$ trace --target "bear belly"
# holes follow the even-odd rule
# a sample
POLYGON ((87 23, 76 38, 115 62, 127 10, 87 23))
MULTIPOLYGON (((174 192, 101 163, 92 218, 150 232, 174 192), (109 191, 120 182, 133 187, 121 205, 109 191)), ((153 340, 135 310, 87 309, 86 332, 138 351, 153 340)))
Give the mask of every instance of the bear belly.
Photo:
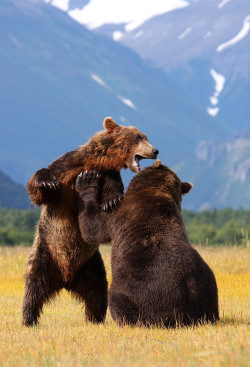
POLYGON ((61 274, 62 279, 65 284, 70 284, 73 280, 76 271, 90 259, 98 248, 98 245, 89 245, 83 241, 78 225, 74 217, 70 217, 58 218, 58 216, 47 218, 46 211, 41 217, 39 225, 39 231, 40 243, 44 243, 51 255, 61 274))

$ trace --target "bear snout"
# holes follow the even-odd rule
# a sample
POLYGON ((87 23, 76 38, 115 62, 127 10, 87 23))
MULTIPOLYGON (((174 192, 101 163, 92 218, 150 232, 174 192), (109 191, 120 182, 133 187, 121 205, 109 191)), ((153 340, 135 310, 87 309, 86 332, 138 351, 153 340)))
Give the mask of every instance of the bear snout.
POLYGON ((158 153, 159 155, 159 150, 158 150, 154 148, 153 147, 152 151, 154 155, 154 158, 157 158, 158 153))

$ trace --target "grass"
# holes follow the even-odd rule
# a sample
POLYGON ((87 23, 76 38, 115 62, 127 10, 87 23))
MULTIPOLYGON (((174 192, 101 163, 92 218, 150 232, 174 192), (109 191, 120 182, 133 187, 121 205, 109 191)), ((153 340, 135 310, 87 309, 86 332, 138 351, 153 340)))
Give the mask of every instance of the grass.
MULTIPOLYGON (((23 274, 30 249, 23 247, 0 247, 0 365, 5 367, 12 366, 19 367, 26 366, 53 366, 64 367, 73 366, 110 367, 115 366, 124 367, 175 366, 240 367, 249 366, 250 335, 249 330, 249 309, 250 279, 249 266, 250 254, 249 249, 236 247, 199 247, 198 251, 214 271, 217 281, 219 292, 220 313, 221 321, 216 325, 202 325, 194 327, 171 330, 158 328, 133 328, 126 326, 122 328, 118 328, 111 318, 109 311, 104 325, 92 325, 84 321, 82 306, 74 300, 64 291, 53 301, 44 307, 44 312, 41 318, 39 326, 32 328, 21 327, 21 316, 22 300, 24 289, 23 274)), ((110 246, 102 246, 101 250, 106 266, 109 283, 111 279, 110 268, 110 246)))

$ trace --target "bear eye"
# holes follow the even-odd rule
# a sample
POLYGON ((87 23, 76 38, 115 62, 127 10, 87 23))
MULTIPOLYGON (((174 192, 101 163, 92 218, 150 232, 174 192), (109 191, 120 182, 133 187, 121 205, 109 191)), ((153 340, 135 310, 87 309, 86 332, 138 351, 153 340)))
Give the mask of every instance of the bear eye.
POLYGON ((137 134, 135 138, 136 142, 138 142, 142 140, 142 136, 138 134, 137 134))

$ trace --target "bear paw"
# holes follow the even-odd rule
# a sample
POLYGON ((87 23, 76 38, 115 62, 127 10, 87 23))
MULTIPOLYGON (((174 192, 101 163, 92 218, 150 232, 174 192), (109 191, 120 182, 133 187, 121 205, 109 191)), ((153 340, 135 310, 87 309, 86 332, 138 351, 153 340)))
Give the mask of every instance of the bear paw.
POLYGON ((121 194, 116 197, 115 197, 108 201, 103 204, 102 207, 104 211, 111 211, 113 209, 123 200, 124 196, 121 194))
POLYGON ((87 171, 82 172, 77 176, 75 186, 76 191, 80 193, 86 190, 87 186, 94 186, 95 184, 98 186, 99 186, 99 182, 101 178, 101 173, 98 172, 94 170, 89 170, 91 171, 85 170, 87 171))
POLYGON ((40 189, 51 190, 49 189, 55 190, 60 188, 61 186, 60 182, 57 179, 49 170, 50 169, 42 169, 38 171, 37 171, 35 175, 34 180, 35 186, 39 188, 40 189))

